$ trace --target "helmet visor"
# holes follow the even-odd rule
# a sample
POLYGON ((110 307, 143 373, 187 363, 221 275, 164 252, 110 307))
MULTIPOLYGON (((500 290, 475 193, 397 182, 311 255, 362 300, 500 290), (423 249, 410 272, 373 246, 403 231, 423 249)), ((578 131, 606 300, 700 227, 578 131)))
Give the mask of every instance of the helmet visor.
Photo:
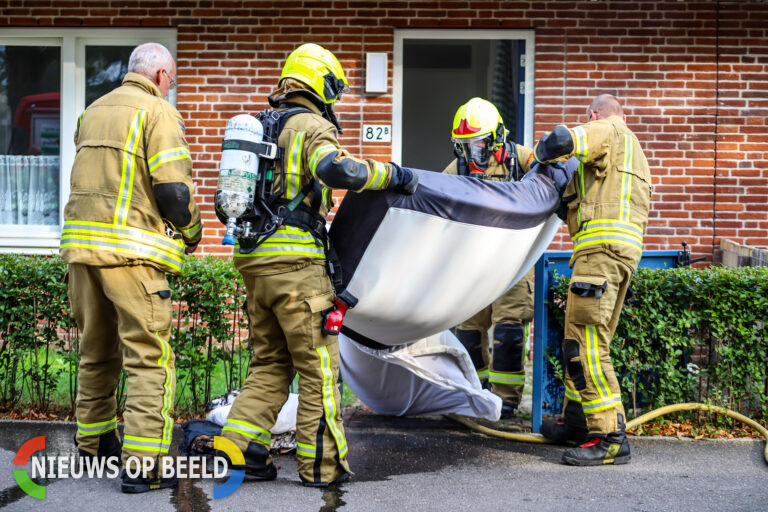
POLYGON ((487 136, 477 138, 458 140, 454 140, 454 143, 460 148, 468 162, 473 162, 479 167, 483 169, 487 168, 491 156, 493 152, 493 140, 487 136))

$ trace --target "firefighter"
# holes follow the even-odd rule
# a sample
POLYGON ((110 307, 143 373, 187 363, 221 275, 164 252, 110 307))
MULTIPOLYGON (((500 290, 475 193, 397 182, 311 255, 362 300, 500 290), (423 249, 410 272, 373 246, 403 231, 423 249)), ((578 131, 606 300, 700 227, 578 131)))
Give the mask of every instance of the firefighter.
POLYGON ((201 217, 193 196, 192 163, 181 116, 164 98, 175 85, 176 66, 167 48, 155 43, 146 43, 133 49, 122 85, 92 103, 79 117, 75 135, 76 155, 71 175, 71 193, 65 212, 59 253, 68 264, 68 292, 74 317, 81 330, 76 444, 82 457, 120 457, 121 449, 117 428, 115 391, 122 367, 128 372, 128 386, 124 413, 123 468, 131 456, 152 460, 145 477, 130 478, 123 471, 121 491, 133 493, 174 486, 176 478, 159 478, 158 465, 170 448, 173 423, 171 415, 175 385, 174 354, 170 347, 171 309, 170 289, 164 272, 179 273, 186 254, 194 252, 202 234, 201 217))
POLYGON ((551 440, 581 444, 564 452, 563 462, 573 465, 623 464, 630 461, 630 449, 625 433, 625 416, 620 389, 610 357, 609 345, 615 331, 628 287, 642 255, 643 236, 647 223, 651 191, 651 179, 648 164, 637 138, 627 126, 622 107, 613 95, 604 94, 595 97, 588 110, 588 123, 570 129, 560 125, 541 139, 534 149, 534 158, 540 162, 549 162, 575 156, 581 163, 564 193, 563 202, 568 208, 563 213, 575 247, 570 263, 572 270, 565 317, 563 352, 566 378, 563 417, 542 423, 541 433, 551 440))
MULTIPOLYGON (((277 163, 276 176, 284 176, 285 187, 275 207, 301 197, 300 207, 263 243, 255 246, 243 237, 234 252, 235 266, 242 275, 246 286, 249 339, 253 352, 248 376, 222 430, 222 435, 235 443, 245 454, 244 470, 256 479, 269 480, 276 478, 276 469, 269 455, 271 437, 269 431, 289 393, 289 386, 296 371, 299 375, 299 402, 296 428, 298 471, 303 485, 324 488, 330 483, 346 481, 351 473, 347 460, 348 445, 343 430, 338 379, 340 360, 337 336, 322 332, 324 313, 333 307, 334 291, 326 258, 325 217, 332 206, 331 189, 392 191, 411 195, 417 187, 417 175, 394 164, 355 158, 337 142, 337 132, 341 132, 333 106, 348 89, 348 81, 338 60, 331 52, 316 44, 303 44, 294 50, 285 61, 276 90, 267 98, 271 107, 288 117, 277 139, 285 157, 277 163), (305 109, 296 114, 296 106, 305 109)), ((275 178, 275 188, 283 180, 275 178)))
MULTIPOLYGON (((533 284, 534 271, 532 267, 525 276, 502 296, 456 328, 457 337, 467 350, 482 382, 490 383, 492 391, 502 398, 501 418, 512 417, 519 406, 525 381, 524 363, 528 326, 533 317, 534 307, 533 284), (492 355, 489 349, 488 330, 493 325, 492 355)), ((528 169, 534 157, 531 149, 508 140, 502 119, 496 107, 489 101, 479 98, 473 98, 458 109, 453 122, 452 140, 457 158, 444 169, 443 173, 465 175, 496 181, 518 181, 528 169)))

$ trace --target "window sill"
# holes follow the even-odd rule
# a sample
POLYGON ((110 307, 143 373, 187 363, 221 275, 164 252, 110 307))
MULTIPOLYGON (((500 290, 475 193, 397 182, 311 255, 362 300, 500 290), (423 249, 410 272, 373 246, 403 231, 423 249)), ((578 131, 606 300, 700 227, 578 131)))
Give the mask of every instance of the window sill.
POLYGON ((33 254, 54 254, 58 253, 61 231, 61 226, 32 226, 10 225, 1 225, 2 236, 0 236, 0 253, 33 254))

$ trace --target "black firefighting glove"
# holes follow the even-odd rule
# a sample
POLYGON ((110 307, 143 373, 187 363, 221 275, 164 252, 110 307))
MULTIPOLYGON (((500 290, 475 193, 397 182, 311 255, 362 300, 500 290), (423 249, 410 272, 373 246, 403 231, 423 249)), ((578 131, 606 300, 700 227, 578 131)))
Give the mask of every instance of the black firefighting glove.
POLYGON ((558 162, 551 164, 545 164, 535 161, 531 164, 529 172, 524 175, 523 179, 529 179, 537 174, 545 176, 551 180, 561 198, 561 200, 555 212, 560 219, 566 220, 568 208, 568 204, 576 198, 576 194, 566 197, 562 197, 578 165, 578 160, 573 157, 565 162, 558 162))
POLYGON ((418 187, 418 175, 408 168, 401 167, 393 162, 389 162, 392 167, 392 175, 388 186, 386 190, 407 195, 412 195, 418 187))
POLYGON ((538 162, 550 161, 572 152, 574 148, 573 144, 573 140, 569 131, 565 126, 558 125, 549 133, 544 133, 534 148, 534 157, 538 162))
POLYGON ((538 174, 545 176, 550 179, 561 197, 572 177, 578 165, 578 161, 574 156, 567 161, 563 162, 557 162, 550 164, 545 164, 535 161, 531 164, 530 169, 526 176, 538 174))
POLYGON ((550 176, 554 181, 559 194, 562 196, 568 184, 571 180, 575 171, 578 166, 578 161, 575 157, 571 157, 568 161, 562 162, 558 162, 548 165, 550 172, 550 176))

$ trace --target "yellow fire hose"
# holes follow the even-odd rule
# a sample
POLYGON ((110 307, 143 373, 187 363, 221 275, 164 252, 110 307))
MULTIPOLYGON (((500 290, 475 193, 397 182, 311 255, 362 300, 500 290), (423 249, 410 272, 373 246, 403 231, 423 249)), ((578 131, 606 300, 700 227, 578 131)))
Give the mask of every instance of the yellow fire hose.
MULTIPOLYGON (((683 403, 661 407, 640 416, 628 422, 626 426, 628 430, 639 426, 644 423, 656 418, 670 413, 689 410, 693 411, 697 410, 717 413, 731 417, 751 427, 760 433, 766 440, 766 446, 764 452, 764 458, 768 464, 768 429, 751 419, 739 413, 720 407, 697 403, 683 403)), ((488 435, 520 442, 547 444, 555 444, 539 434, 522 434, 494 429, 481 425, 466 417, 447 413, 446 417, 471 429, 488 435)))

